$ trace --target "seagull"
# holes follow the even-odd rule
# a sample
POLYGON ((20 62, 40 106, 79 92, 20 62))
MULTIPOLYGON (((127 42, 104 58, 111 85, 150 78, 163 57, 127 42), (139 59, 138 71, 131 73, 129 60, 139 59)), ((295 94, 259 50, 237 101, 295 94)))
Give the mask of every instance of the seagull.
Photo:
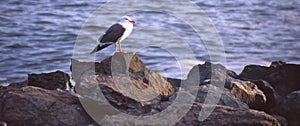
POLYGON ((96 53, 97 52, 115 43, 115 51, 118 52, 126 52, 121 49, 121 45, 120 45, 123 40, 124 40, 132 33, 133 29, 133 25, 136 24, 136 21, 132 20, 129 16, 123 16, 119 21, 119 22, 113 25, 107 30, 106 30, 105 34, 101 36, 98 40, 99 44, 97 46, 90 54, 96 53))

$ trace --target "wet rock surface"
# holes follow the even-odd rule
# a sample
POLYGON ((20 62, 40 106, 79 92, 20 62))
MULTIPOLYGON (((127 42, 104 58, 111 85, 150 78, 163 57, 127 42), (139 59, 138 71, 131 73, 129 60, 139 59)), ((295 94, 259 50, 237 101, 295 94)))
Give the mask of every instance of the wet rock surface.
POLYGON ((299 84, 299 78, 296 77, 299 71, 299 65, 289 64, 282 62, 274 62, 268 67, 254 65, 246 66, 242 73, 238 75, 234 72, 226 69, 224 66, 207 62, 193 67, 189 73, 187 79, 183 80, 171 78, 166 78, 153 71, 149 70, 136 54, 130 53, 117 53, 100 62, 84 62, 73 60, 71 68, 72 74, 72 78, 76 83, 75 92, 70 91, 66 91, 66 85, 71 86, 70 76, 62 71, 58 71, 50 73, 34 74, 30 74, 27 81, 12 84, 6 87, 0 87, 0 115, 1 125, 81 125, 98 125, 99 122, 103 125, 143 125, 146 123, 157 125, 237 125, 269 126, 290 125, 295 126, 300 124, 297 118, 299 115, 299 84), (154 116, 168 111, 167 115, 160 118, 154 118, 147 121, 143 121, 144 117, 154 116), (202 110, 212 110, 208 117, 201 120, 203 113, 199 114, 202 110), (180 115, 185 108, 187 108, 186 114, 180 115), (138 120, 130 120, 131 116, 138 120), (191 103, 187 102, 191 99, 191 103))

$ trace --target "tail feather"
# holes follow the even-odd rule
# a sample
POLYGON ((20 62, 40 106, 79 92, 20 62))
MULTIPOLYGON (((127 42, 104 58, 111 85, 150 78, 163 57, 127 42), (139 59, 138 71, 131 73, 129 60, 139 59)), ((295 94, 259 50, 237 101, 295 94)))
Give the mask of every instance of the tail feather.
POLYGON ((99 43, 99 46, 98 44, 90 54, 93 54, 111 45, 112 44, 106 44, 101 46, 99 43))

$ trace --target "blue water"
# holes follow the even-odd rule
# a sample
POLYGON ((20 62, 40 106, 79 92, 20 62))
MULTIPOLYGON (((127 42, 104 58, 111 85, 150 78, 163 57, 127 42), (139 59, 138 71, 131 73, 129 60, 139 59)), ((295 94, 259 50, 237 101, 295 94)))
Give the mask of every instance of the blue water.
MULTIPOLYGON (((88 17, 99 7, 107 1, 92 0, 86 1, 82 0, 30 1, 24 1, 13 0, 9 1, 0 1, 0 42, 0 85, 4 85, 13 82, 25 80, 28 73, 52 72, 50 71, 62 70, 70 73, 69 66, 77 36, 88 17)), ((227 67, 239 73, 245 65, 250 64, 269 65, 271 61, 280 60, 290 63, 300 63, 300 2, 297 0, 282 1, 276 0, 265 1, 255 0, 245 2, 242 0, 228 1, 212 0, 208 1, 200 0, 196 0, 199 7, 210 17, 219 33, 224 43, 227 60, 227 67)), ((170 54, 163 50, 152 48, 138 51, 143 60, 150 69, 157 71, 165 76, 174 77, 179 77, 178 69, 178 65, 170 54)), ((152 32, 145 29, 137 33, 133 33, 131 37, 124 41, 123 48, 130 48, 133 41, 141 41, 145 40, 145 34, 152 32)), ((198 59, 200 63, 209 59, 203 48, 199 44, 199 48, 194 48, 198 59)), ((145 15, 141 14, 133 16, 142 23, 135 28, 138 29, 143 27, 143 23, 151 23, 146 20, 150 14, 145 15)), ((103 32, 109 26, 104 26, 100 28, 95 27, 95 36, 103 32)), ((161 16, 158 18, 166 23, 173 22, 168 17, 161 16)), ((112 53, 113 47, 104 50, 103 55, 107 56, 112 53)), ((177 24, 175 30, 179 31, 186 26, 177 24)), ((169 34, 160 34, 159 32, 157 36, 163 35, 167 38, 169 34)), ((154 41, 159 41, 154 37, 150 37, 154 41)), ((180 51, 180 45, 174 47, 180 51)), ((156 25, 165 25, 163 24, 153 24, 156 25)), ((176 41, 172 39, 167 41, 176 41)))

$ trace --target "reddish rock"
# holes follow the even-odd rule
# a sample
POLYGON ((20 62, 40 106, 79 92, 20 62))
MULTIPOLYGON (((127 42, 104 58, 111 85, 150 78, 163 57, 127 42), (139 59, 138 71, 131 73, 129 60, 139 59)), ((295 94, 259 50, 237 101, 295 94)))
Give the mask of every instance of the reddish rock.
POLYGON ((87 125, 94 121, 90 118, 82 107, 77 97, 74 96, 66 92, 53 90, 46 90, 38 87, 26 86, 27 87, 18 88, 4 87, 0 87, 0 119, 6 122, 8 126, 35 125, 87 125))
POLYGON ((130 53, 125 54, 121 53, 116 53, 112 56, 107 58, 99 63, 87 62, 82 62, 74 60, 72 62, 72 75, 74 79, 77 83, 75 87, 76 92, 81 95, 90 99, 94 99, 96 102, 101 96, 101 92, 104 94, 106 99, 114 106, 118 109, 124 112, 130 111, 138 115, 141 114, 150 113, 151 111, 150 106, 158 101, 169 100, 169 97, 173 95, 175 90, 168 80, 155 72, 148 70, 145 65, 136 54, 130 53))

